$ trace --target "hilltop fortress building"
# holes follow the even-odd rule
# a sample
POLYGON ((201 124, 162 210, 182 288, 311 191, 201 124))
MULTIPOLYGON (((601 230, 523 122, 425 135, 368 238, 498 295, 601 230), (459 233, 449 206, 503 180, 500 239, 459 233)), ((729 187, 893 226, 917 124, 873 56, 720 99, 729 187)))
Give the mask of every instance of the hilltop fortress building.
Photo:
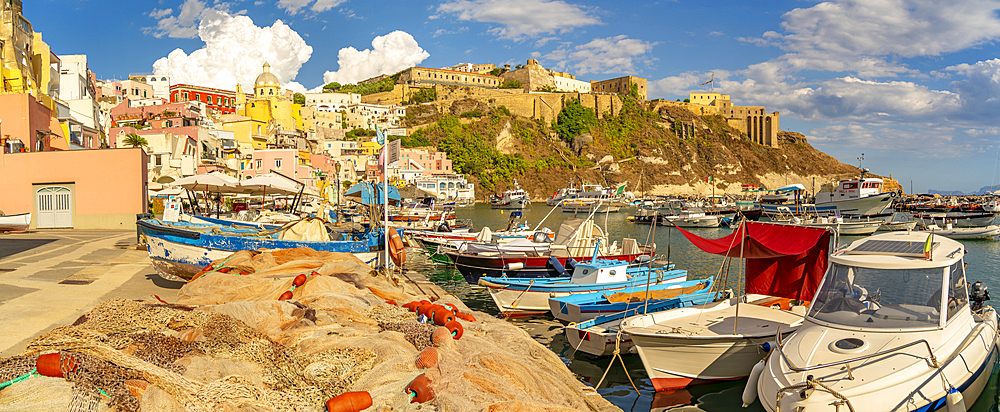
POLYGON ((733 106, 729 95, 717 93, 690 93, 687 108, 696 114, 702 115, 711 114, 718 114, 725 118, 730 126, 746 133, 749 140, 765 146, 778 147, 777 134, 779 127, 780 116, 779 112, 766 113, 764 106, 733 106))

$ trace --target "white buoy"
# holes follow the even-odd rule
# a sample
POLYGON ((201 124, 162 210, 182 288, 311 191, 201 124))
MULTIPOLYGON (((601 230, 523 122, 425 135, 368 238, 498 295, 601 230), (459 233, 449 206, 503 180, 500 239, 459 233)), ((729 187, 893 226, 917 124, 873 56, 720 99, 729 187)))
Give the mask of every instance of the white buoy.
POLYGON ((949 391, 946 397, 946 400, 948 412, 966 412, 967 409, 964 403, 964 398, 961 393, 953 387, 949 389, 949 391))
POLYGON ((756 400, 757 396, 757 386, 759 378, 765 367, 765 360, 761 360, 753 367, 742 395, 743 407, 746 408, 756 400))

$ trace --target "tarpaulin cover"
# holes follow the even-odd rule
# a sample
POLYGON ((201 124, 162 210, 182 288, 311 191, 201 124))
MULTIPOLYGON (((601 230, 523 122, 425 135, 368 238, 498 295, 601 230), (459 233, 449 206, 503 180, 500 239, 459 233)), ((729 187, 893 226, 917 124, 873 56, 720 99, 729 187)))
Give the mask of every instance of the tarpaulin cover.
POLYGON ((704 239, 679 227, 680 232, 698 248, 706 252, 725 256, 747 259, 745 292, 810 301, 818 287, 827 268, 830 238, 831 233, 824 229, 752 222, 747 222, 731 234, 719 239, 704 239))

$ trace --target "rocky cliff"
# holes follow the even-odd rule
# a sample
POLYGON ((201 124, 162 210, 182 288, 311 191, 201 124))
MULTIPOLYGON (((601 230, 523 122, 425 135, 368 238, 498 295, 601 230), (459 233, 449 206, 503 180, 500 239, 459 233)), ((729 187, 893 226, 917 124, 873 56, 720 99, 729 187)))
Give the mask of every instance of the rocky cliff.
POLYGON ((585 182, 614 186, 627 182, 627 190, 636 194, 713 194, 737 194, 745 183, 772 189, 786 184, 801 183, 811 191, 826 183, 859 175, 859 168, 844 164, 810 146, 805 137, 799 133, 779 131, 780 147, 774 148, 752 143, 738 130, 730 128, 720 116, 699 116, 681 107, 665 106, 650 111, 652 105, 630 99, 619 115, 591 120, 584 133, 568 139, 556 133, 557 128, 545 122, 512 115, 502 107, 490 109, 470 101, 441 107, 432 104, 408 109, 408 126, 422 125, 402 142, 407 146, 433 146, 448 153, 456 172, 468 174, 471 182, 478 183, 476 193, 480 199, 507 189, 515 178, 534 198, 547 198, 555 191, 574 182, 578 185, 585 182))

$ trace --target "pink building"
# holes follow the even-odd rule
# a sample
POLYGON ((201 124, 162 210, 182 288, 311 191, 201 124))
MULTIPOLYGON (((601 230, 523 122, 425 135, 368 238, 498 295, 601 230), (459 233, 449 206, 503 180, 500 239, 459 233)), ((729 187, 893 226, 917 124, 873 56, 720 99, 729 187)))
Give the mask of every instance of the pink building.
POLYGON ((0 125, 0 142, 3 146, 5 152, 61 150, 69 150, 69 145, 57 118, 53 117, 51 109, 43 104, 27 93, 12 93, 10 94, 0 94, 0 117, 2 121, 0 125))
POLYGON ((442 152, 431 152, 421 149, 411 149, 403 148, 400 153, 399 170, 404 173, 407 170, 415 170, 413 163, 420 165, 423 169, 423 175, 453 174, 452 165, 452 160, 447 159, 446 153, 442 152))
POLYGON ((199 106, 186 102, 161 105, 137 107, 129 107, 124 103, 120 104, 111 110, 111 116, 113 123, 108 136, 109 144, 112 148, 124 146, 120 143, 128 133, 135 133, 139 135, 170 133, 176 135, 185 135, 201 141, 207 132, 204 128, 199 128, 198 124, 201 113, 199 106), (141 124, 150 126, 143 129, 137 129, 141 124))
POLYGON ((313 168, 309 164, 310 154, 293 149, 266 149, 262 150, 253 150, 251 161, 241 163, 240 175, 243 180, 274 171, 309 185, 316 186, 315 176, 312 172, 313 168))
POLYGON ((0 154, 0 186, 5 192, 0 198, 0 209, 9 214, 32 213, 30 229, 61 228, 94 229, 135 229, 136 214, 147 212, 147 160, 145 152, 139 148, 128 149, 77 150, 0 154))

